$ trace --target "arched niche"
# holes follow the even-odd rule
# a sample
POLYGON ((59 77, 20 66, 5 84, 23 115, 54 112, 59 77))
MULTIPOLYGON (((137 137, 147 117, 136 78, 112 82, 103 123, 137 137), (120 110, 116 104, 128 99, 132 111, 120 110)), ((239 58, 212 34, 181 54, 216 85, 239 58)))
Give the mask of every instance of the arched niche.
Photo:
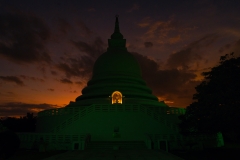
POLYGON ((112 104, 122 104, 122 97, 123 97, 121 93, 122 92, 116 91, 114 91, 111 96, 112 100, 112 104))

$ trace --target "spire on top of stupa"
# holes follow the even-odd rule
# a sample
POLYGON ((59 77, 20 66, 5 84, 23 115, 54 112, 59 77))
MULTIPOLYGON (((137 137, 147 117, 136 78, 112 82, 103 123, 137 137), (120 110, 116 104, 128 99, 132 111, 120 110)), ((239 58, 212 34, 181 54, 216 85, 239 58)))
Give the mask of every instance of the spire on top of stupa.
POLYGON ((114 32, 111 36, 111 39, 123 39, 123 36, 120 32, 118 18, 120 16, 116 15, 115 18, 116 16, 115 25, 114 32))
POLYGON ((115 28, 114 32, 120 32, 119 27, 118 17, 120 16, 117 15, 115 16, 116 18, 115 24, 115 28))
POLYGON ((111 39, 108 39, 108 50, 116 48, 121 49, 127 50, 126 49, 126 39, 123 39, 123 35, 120 33, 119 24, 118 17, 120 16, 116 15, 115 17, 116 17, 115 23, 114 32, 111 36, 111 39))

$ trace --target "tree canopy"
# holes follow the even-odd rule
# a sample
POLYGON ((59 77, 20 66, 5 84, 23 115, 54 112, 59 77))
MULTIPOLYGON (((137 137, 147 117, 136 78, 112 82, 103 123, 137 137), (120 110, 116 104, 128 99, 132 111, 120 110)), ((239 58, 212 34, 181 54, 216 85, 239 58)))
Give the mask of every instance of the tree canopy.
POLYGON ((221 56, 219 64, 207 72, 203 72, 204 80, 195 88, 197 93, 193 95, 194 102, 188 106, 186 110, 186 114, 180 117, 182 121, 180 125, 181 132, 185 134, 206 133, 215 133, 220 132, 224 133, 231 132, 235 132, 240 133, 240 115, 239 117, 240 109, 240 57, 235 57, 233 53, 223 56, 221 56))
MULTIPOLYGON (((32 113, 27 113, 27 115, 23 117, 18 118, 10 117, 6 118, 8 119, 1 120, 0 118, 0 123, 2 123, 2 126, 4 126, 8 129, 14 132, 35 132, 36 125, 36 121, 37 117, 32 115, 34 114, 32 113)), ((0 130, 2 128, 0 124, 0 130)))

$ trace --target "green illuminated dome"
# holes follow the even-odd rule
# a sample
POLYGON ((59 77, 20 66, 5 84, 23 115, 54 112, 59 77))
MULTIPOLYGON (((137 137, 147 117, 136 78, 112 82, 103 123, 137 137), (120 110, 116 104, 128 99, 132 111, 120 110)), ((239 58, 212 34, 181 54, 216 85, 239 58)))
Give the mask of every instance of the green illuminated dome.
POLYGON ((107 52, 103 53, 96 61, 94 65, 92 79, 88 82, 87 86, 82 91, 82 95, 76 98, 76 101, 83 105, 100 104, 106 104, 113 103, 112 96, 114 91, 118 91, 123 97, 122 97, 121 103, 130 104, 138 104, 158 106, 166 106, 164 103, 158 102, 158 98, 152 95, 152 91, 148 88, 142 78, 141 73, 140 67, 138 63, 132 54, 128 52, 125 46, 126 44, 126 39, 123 39, 123 35, 119 31, 118 17, 116 17, 115 28, 114 32, 111 36, 111 39, 108 40, 108 47, 107 52))
POLYGON ((96 60, 93 70, 93 79, 96 79, 101 77, 103 78, 107 76, 113 75, 118 76, 122 76, 139 77, 137 78, 141 77, 141 71, 138 63, 135 59, 132 54, 131 54, 125 50, 113 50, 109 51, 108 49, 108 51, 104 53, 96 60))

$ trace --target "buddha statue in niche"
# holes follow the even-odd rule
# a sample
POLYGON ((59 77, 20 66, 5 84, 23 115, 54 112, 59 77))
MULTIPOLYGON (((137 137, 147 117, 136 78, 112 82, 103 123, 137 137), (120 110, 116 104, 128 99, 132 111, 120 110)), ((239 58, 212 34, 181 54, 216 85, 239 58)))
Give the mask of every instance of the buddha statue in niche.
POLYGON ((121 92, 117 91, 115 91, 114 93, 113 91, 111 98, 112 96, 112 104, 122 104, 122 96, 121 92))

